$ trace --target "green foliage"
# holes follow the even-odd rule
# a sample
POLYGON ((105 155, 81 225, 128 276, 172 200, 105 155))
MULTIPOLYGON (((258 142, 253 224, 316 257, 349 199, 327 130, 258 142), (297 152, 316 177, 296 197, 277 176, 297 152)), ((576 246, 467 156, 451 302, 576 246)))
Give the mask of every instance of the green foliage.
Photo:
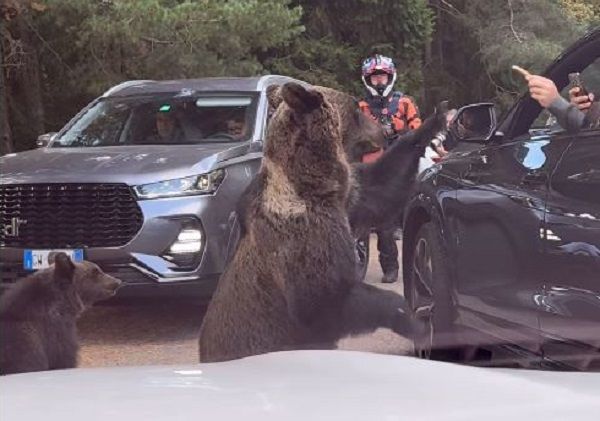
POLYGON ((329 36, 319 39, 313 39, 303 35, 287 49, 278 51, 276 55, 265 60, 265 64, 273 73, 284 74, 315 84, 342 90, 356 90, 357 78, 357 68, 360 58, 355 49, 348 45, 342 43, 338 43, 329 36), (349 76, 344 79, 344 75, 349 76))
POLYGON ((304 0, 296 2, 304 9, 303 21, 307 32, 289 48, 275 52, 277 57, 266 62, 270 68, 303 78, 315 83, 344 89, 359 95, 364 92, 360 79, 360 68, 362 61, 366 56, 379 53, 391 56, 398 66, 398 88, 411 92, 419 91, 422 80, 422 62, 423 52, 430 39, 433 28, 432 13, 425 0, 330 0, 326 2, 317 0, 304 0))
MULTIPOLYGON (((506 107, 525 87, 522 80, 511 72, 510 65, 517 64, 539 73, 570 43, 590 28, 600 24, 600 0, 227 0, 38 0, 26 2, 27 11, 16 18, 4 33, 4 46, 11 46, 10 31, 27 29, 32 44, 22 55, 11 55, 11 59, 38 56, 47 131, 57 129, 85 104, 110 86, 129 79, 164 79, 255 75, 269 72, 284 74, 361 95, 365 92, 360 79, 360 63, 368 55, 379 53, 391 56, 398 66, 397 88, 415 97, 425 114, 441 99, 451 99, 456 107, 474 101, 491 100, 506 107)), ((31 128, 25 123, 30 112, 20 99, 22 86, 13 85, 10 117, 19 150, 32 144, 31 128)), ((11 62, 5 73, 9 75, 18 64, 11 62)))
POLYGON ((531 0, 527 2, 514 1, 511 8, 511 2, 505 3, 495 2, 496 7, 486 7, 481 3, 472 6, 468 12, 467 23, 473 27, 481 43, 481 56, 490 73, 497 75, 502 82, 508 85, 510 81, 504 74, 510 75, 510 65, 518 64, 535 72, 542 72, 549 62, 553 59, 569 44, 582 34, 583 29, 569 23, 562 11, 555 3, 544 0, 531 0))
POLYGON ((568 15, 558 0, 508 0, 504 1, 488 0, 456 0, 449 2, 437 1, 442 12, 438 14, 436 34, 434 36, 434 44, 441 41, 444 45, 437 54, 434 71, 441 75, 442 81, 454 80, 461 84, 461 88, 450 93, 456 104, 486 100, 494 101, 505 107, 514 101, 515 97, 526 89, 522 79, 511 71, 511 65, 517 64, 534 72, 542 72, 551 61, 567 46, 584 33, 586 27, 568 15), (448 8, 443 6, 450 3, 454 7, 448 8), (451 40, 458 45, 448 45, 451 40))
POLYGON ((592 26, 600 23, 600 0, 559 0, 559 3, 565 14, 571 19, 580 24, 592 26))
POLYGON ((65 122, 65 114, 73 114, 83 103, 111 86, 128 79, 173 79, 228 75, 233 76, 255 75, 266 72, 257 56, 268 49, 284 46, 303 31, 300 21, 301 11, 300 7, 291 7, 288 0, 240 0, 220 1, 216 0, 176 1, 146 0, 46 0, 48 8, 37 16, 35 23, 45 43, 40 50, 45 68, 47 103, 60 105, 56 112, 48 116, 51 126, 56 127, 65 122))

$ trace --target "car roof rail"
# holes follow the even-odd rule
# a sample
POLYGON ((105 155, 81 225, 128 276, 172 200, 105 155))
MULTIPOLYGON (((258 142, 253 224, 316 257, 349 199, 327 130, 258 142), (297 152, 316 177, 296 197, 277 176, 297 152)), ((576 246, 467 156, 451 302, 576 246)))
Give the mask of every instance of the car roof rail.
POLYGON ((126 81, 114 86, 110 88, 102 94, 102 97, 107 97, 125 88, 134 86, 150 82, 156 82, 153 80, 129 80, 131 81, 126 81))

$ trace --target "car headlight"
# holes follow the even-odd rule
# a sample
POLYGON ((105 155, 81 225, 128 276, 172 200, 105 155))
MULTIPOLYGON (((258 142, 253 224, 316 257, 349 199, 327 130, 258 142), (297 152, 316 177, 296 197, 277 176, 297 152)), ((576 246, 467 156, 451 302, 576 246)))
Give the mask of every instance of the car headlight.
POLYGON ((141 199, 148 199, 196 195, 211 194, 215 192, 225 177, 225 172, 222 168, 209 173, 200 175, 158 182, 149 184, 134 186, 135 194, 141 199))

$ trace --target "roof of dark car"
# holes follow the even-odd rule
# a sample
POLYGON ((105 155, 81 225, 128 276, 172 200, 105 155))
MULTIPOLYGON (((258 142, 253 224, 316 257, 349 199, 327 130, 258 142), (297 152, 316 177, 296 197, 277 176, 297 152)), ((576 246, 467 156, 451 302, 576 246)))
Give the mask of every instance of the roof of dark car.
POLYGON ((153 94, 185 92, 187 91, 198 92, 230 91, 243 92, 259 92, 264 90, 268 86, 272 84, 281 84, 295 80, 286 76, 274 75, 265 75, 267 76, 247 77, 229 77, 171 80, 166 81, 144 80, 134 80, 125 82, 115 86, 104 93, 103 97, 119 97, 144 94, 153 94))

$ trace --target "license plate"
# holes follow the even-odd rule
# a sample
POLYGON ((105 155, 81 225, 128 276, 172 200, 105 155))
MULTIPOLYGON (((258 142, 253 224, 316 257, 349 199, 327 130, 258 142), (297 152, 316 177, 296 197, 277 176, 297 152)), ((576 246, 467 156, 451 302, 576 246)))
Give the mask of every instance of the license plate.
POLYGON ((63 249, 41 250, 34 250, 26 249, 24 252, 23 265, 25 270, 34 270, 43 269, 49 267, 50 265, 48 258, 51 253, 63 252, 70 256, 71 260, 75 262, 79 262, 83 261, 83 249, 63 249))

